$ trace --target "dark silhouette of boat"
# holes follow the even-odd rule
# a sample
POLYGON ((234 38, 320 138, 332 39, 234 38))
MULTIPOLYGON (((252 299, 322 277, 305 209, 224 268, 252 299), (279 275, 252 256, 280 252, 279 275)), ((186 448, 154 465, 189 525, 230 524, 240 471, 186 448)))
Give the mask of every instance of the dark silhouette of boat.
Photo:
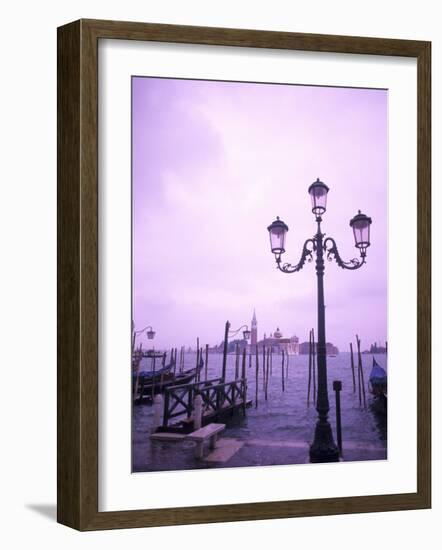
MULTIPOLYGON (((158 380, 163 377, 169 374, 173 366, 172 362, 167 365, 153 370, 148 371, 144 370, 139 371, 138 374, 139 381, 143 380, 147 382, 148 381, 153 381, 158 380)), ((134 373, 134 377, 136 376, 134 373)))
POLYGON ((142 357, 145 358, 150 358, 163 359, 164 356, 165 358, 166 353, 162 351, 157 351, 150 349, 152 350, 147 350, 142 352, 142 357))
POLYGON ((376 361, 373 356, 373 361, 372 368, 369 379, 369 390, 373 397, 371 407, 373 411, 381 415, 387 415, 387 373, 376 361))
MULTIPOLYGON (((175 366, 173 362, 155 371, 140 371, 138 374, 138 394, 135 399, 140 402, 146 399, 151 399, 153 395, 163 392, 166 387, 188 384, 194 380, 203 368, 204 362, 202 357, 198 366, 188 370, 176 373, 174 369, 175 366)), ((134 373, 133 379, 134 389, 136 382, 136 376, 134 373)))

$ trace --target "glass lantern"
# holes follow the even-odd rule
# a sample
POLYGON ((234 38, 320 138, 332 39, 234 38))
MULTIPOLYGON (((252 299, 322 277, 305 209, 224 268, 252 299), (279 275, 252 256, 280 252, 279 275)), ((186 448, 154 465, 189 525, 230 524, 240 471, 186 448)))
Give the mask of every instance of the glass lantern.
POLYGON ((328 186, 318 179, 315 182, 311 184, 308 190, 311 197, 312 207, 312 212, 317 216, 321 216, 326 211, 327 199, 327 195, 329 190, 328 186))
POLYGON ((361 250, 361 251, 365 251, 368 246, 370 246, 370 226, 372 222, 371 218, 370 218, 364 214, 359 210, 357 215, 354 216, 350 222, 350 226, 352 227, 354 235, 355 242, 355 246, 361 250))
POLYGON ((270 238, 271 249, 272 253, 279 255, 285 253, 285 240, 286 234, 289 228, 286 224, 278 218, 267 228, 269 232, 270 238))

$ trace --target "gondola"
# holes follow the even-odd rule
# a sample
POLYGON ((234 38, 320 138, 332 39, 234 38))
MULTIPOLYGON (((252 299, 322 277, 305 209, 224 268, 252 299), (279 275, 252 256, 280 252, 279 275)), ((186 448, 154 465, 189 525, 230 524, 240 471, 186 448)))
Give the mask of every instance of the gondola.
POLYGON ((387 373, 376 361, 373 356, 373 361, 372 368, 369 379, 369 390, 373 397, 371 405, 372 410, 376 413, 387 416, 387 373))
MULTIPOLYGON (((155 371, 143 371, 138 374, 138 393, 137 400, 139 401, 149 397, 149 400, 152 396, 163 392, 165 388, 172 386, 181 385, 191 383, 202 369, 205 364, 202 358, 198 366, 180 373, 174 373, 172 369, 173 363, 155 371)), ((136 375, 134 375, 134 388, 136 383, 136 375)))

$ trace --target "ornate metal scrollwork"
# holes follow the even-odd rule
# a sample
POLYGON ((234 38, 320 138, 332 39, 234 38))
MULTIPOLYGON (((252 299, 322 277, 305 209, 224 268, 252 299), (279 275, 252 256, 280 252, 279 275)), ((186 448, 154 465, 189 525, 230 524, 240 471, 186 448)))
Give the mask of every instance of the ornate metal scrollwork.
POLYGON ((285 273, 293 273, 301 270, 303 267, 306 261, 311 262, 313 259, 313 253, 316 249, 316 244, 314 239, 307 239, 304 244, 302 254, 299 262, 295 266, 289 263, 285 263, 281 265, 281 258, 279 255, 276 259, 277 264, 277 268, 281 271, 285 273), (311 245, 311 248, 308 246, 311 245))
POLYGON ((329 237, 324 240, 323 247, 326 252, 328 261, 332 261, 333 257, 339 266, 344 269, 355 270, 361 267, 365 264, 365 254, 361 252, 361 259, 354 258, 346 262, 341 259, 336 243, 334 239, 329 237))

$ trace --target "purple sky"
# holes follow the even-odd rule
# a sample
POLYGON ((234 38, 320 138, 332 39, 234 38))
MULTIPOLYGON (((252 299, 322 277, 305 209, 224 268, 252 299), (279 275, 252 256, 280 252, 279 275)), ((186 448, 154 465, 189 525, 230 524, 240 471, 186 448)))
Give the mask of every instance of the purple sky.
POLYGON ((259 337, 279 327, 285 336, 298 335, 302 342, 308 338, 308 330, 316 325, 316 279, 314 264, 306 264, 302 271, 289 276, 278 271, 270 249, 267 227, 277 215, 289 225, 284 260, 297 263, 304 240, 316 231, 307 188, 318 177, 330 187, 327 212, 323 217, 323 231, 336 239, 342 258, 349 259, 358 256, 349 222, 359 208, 373 219, 367 265, 355 272, 342 270, 336 263, 326 262, 325 290, 327 337, 345 351, 357 331, 364 347, 387 338, 387 91, 283 85, 193 81, 133 77, 133 315, 137 330, 150 323, 157 332, 154 343, 157 348, 195 344, 195 340, 212 345, 222 340, 224 323, 228 318, 234 328, 249 322, 256 307, 259 337))

